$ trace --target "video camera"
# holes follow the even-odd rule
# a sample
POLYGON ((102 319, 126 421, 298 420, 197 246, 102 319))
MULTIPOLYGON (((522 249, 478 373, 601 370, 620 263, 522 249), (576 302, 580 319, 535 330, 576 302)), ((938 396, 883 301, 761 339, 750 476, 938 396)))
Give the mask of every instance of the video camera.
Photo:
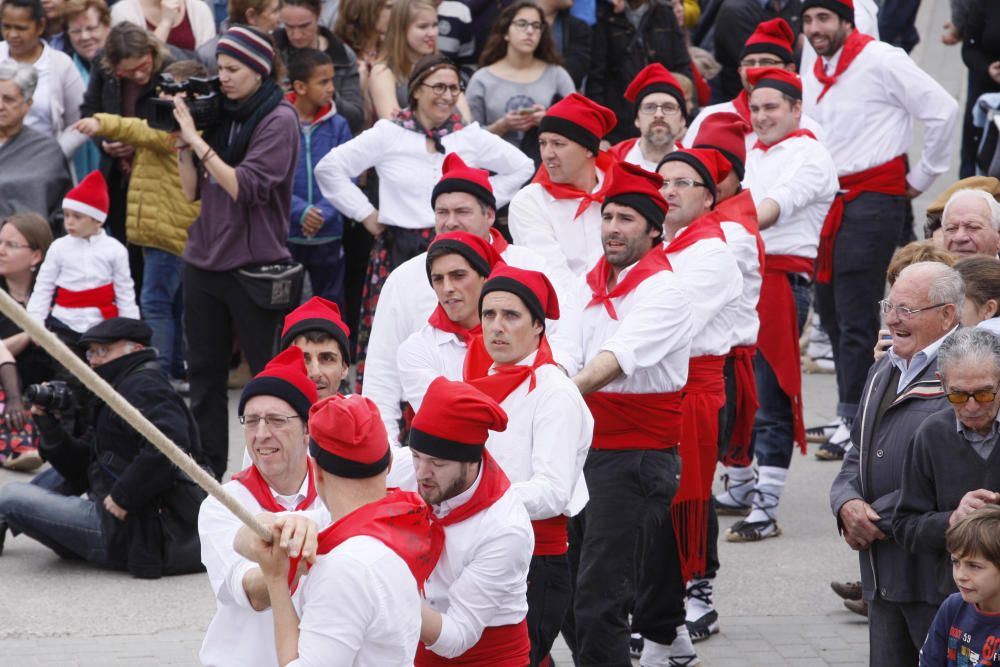
MULTIPOLYGON (((204 78, 192 77, 183 82, 178 82, 169 74, 161 73, 156 88, 162 92, 173 95, 186 93, 185 102, 193 118, 197 129, 204 130, 218 124, 221 120, 222 98, 218 77, 204 78)), ((173 101, 153 98, 145 118, 151 128, 168 132, 178 131, 179 127, 173 115, 174 105, 173 101)))

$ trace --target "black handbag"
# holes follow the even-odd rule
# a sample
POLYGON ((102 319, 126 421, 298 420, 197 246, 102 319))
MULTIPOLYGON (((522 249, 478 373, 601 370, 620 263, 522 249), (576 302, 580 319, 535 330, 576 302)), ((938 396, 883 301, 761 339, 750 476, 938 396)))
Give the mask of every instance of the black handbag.
POLYGON ((260 308, 269 310, 288 311, 299 305, 302 295, 304 279, 304 266, 296 261, 246 266, 237 270, 236 275, 238 281, 252 302, 260 308))

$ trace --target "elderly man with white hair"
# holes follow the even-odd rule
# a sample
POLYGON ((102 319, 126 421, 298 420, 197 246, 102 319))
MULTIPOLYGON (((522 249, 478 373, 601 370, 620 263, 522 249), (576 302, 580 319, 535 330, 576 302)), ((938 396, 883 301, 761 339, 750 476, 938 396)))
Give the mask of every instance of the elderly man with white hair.
POLYGON ((26 126, 24 122, 32 103, 32 97, 38 82, 38 72, 30 65, 8 60, 0 63, 0 219, 15 213, 33 212, 48 218, 53 223, 61 221, 61 201, 73 184, 66 159, 57 141, 53 138, 26 126))
POLYGON ((915 433, 926 417, 946 407, 947 399, 937 376, 937 353, 944 340, 957 328, 964 298, 964 285, 958 272, 940 262, 920 262, 903 269, 880 308, 893 339, 892 349, 874 364, 868 373, 851 439, 855 446, 850 447, 831 489, 831 507, 848 546, 859 552, 864 600, 869 603, 870 667, 893 667, 917 664, 919 651, 937 608, 927 603, 926 557, 911 554, 893 537, 892 522, 902 483, 903 462, 915 433))
POLYGON ((958 257, 977 255, 986 255, 996 257, 1000 251, 1000 205, 990 193, 976 189, 962 189, 957 191, 950 197, 943 210, 942 219, 943 240, 946 248, 958 257))

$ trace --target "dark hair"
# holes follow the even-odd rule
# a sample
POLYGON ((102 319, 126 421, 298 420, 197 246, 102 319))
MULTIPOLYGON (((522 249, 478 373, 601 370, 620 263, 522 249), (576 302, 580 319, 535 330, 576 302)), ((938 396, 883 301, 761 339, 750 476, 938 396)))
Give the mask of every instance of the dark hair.
POLYGON ((523 9, 531 9, 537 11, 542 25, 538 43, 533 54, 535 58, 551 64, 560 65, 564 62, 555 47, 550 28, 542 10, 534 0, 518 0, 503 10, 494 22, 479 60, 479 67, 486 67, 500 60, 506 55, 508 44, 505 39, 513 21, 518 13, 523 9))
POLYGON ((45 23, 45 12, 40 0, 4 0, 0 6, 0 11, 8 7, 29 10, 31 19, 37 23, 45 23))
POLYGON ((961 276, 965 286, 965 297, 980 307, 993 298, 1000 306, 1000 261, 996 257, 980 256, 973 256, 958 261, 954 266, 961 276))
POLYGON ((171 75, 177 82, 182 82, 194 77, 204 78, 210 74, 207 69, 201 62, 194 60, 180 60, 170 64, 164 68, 163 73, 171 75))
POLYGON ((455 72, 461 86, 461 77, 458 66, 442 53, 434 53, 423 56, 414 64, 407 83, 407 95, 408 105, 411 109, 415 109, 415 92, 431 75, 443 69, 449 69, 455 72))
MULTIPOLYGON (((437 259, 444 256, 453 254, 466 259, 458 251, 445 245, 438 245, 430 248, 427 252, 426 261, 426 265, 428 269, 428 273, 430 273, 430 268, 437 259)), ((471 268, 475 271, 474 267, 471 268)))
POLYGON ((320 0, 282 0, 282 5, 287 6, 296 6, 305 8, 314 13, 318 17, 321 13, 321 5, 320 0))
POLYGON ((297 81, 306 82, 310 79, 315 68, 325 65, 334 65, 331 57, 326 53, 317 49, 309 48, 295 49, 289 57, 287 66, 288 74, 288 79, 290 83, 297 81))
POLYGON ((377 41, 376 27, 382 10, 388 4, 388 0, 342 0, 339 5, 337 17, 332 32, 343 42, 359 53, 370 46, 373 39, 377 41))
POLYGON ((166 55, 166 48, 152 33, 137 25, 126 21, 112 27, 105 43, 103 57, 101 63, 107 72, 114 76, 116 67, 125 59, 144 57, 147 53, 153 56, 153 76, 161 71, 166 55))
POLYGON ((229 0, 227 7, 227 11, 229 18, 230 24, 247 24, 246 13, 251 9, 255 10, 257 14, 261 14, 270 2, 270 0, 229 0))
POLYGON ((971 513, 962 520, 948 529, 946 533, 946 548, 948 552, 959 557, 981 556, 1000 569, 1000 506, 989 504, 981 507, 971 513))
MULTIPOLYGON (((40 250, 43 261, 53 240, 52 228, 47 221, 39 215, 34 213, 18 213, 5 217, 0 224, 0 229, 9 224, 15 228, 25 239, 32 250, 40 250)), ((37 275, 35 271, 32 275, 32 289, 37 275)), ((40 261, 36 268, 42 266, 40 261)))

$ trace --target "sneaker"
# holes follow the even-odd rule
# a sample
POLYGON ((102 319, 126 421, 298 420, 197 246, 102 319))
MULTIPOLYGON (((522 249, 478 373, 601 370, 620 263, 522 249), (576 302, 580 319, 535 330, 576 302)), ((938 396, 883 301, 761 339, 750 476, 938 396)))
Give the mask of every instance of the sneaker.
POLYGON ((852 612, 867 618, 869 615, 869 606, 867 602, 863 600, 844 600, 843 603, 846 608, 852 612))
POLYGON ((843 460, 847 449, 851 445, 850 434, 850 429, 842 419, 840 424, 836 430, 830 437, 817 451, 815 455, 819 460, 838 461, 843 460))
POLYGON ((720 632, 720 626, 718 611, 713 610, 693 621, 688 621, 686 624, 692 643, 696 643, 708 639, 711 635, 720 632))
POLYGON ((642 635, 634 632, 630 637, 630 656, 634 659, 639 659, 642 654, 644 646, 644 641, 642 635))
POLYGON ((31 447, 15 447, 12 455, 4 459, 2 463, 3 467, 8 470, 23 472, 33 471, 42 465, 43 461, 38 452, 37 448, 31 447))
POLYGON ((768 519, 763 521, 751 522, 744 520, 739 521, 726 530, 725 537, 728 542, 740 543, 747 542, 753 542, 772 537, 777 537, 781 535, 782 531, 776 519, 768 519))
POLYGON ((842 418, 838 417, 830 423, 819 426, 810 427, 805 430, 807 442, 816 443, 827 443, 833 435, 838 429, 842 422, 842 418))
POLYGON ((829 584, 833 591, 840 597, 845 600, 861 600, 863 592, 861 581, 853 582, 840 582, 834 581, 829 584))

